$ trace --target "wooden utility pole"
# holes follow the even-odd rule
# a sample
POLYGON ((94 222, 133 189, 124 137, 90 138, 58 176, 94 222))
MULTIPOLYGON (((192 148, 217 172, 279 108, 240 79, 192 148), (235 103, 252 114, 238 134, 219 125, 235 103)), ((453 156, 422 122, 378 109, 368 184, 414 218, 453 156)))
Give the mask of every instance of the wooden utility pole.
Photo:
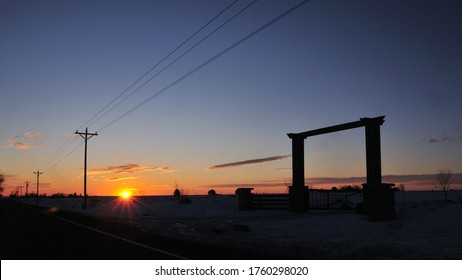
POLYGON ((84 199, 82 207, 84 209, 86 209, 87 203, 87 194, 86 189, 87 189, 86 185, 87 179, 87 140, 94 136, 99 135, 95 132, 96 133, 88 133, 88 128, 86 128, 85 132, 82 132, 76 131, 75 134, 79 134, 85 141, 84 163, 84 199))
POLYGON ((26 185, 26 192, 25 197, 26 195, 26 201, 28 198, 28 187, 30 182, 28 181, 27 181, 23 183, 27 184, 26 185))
POLYGON ((37 175, 37 197, 36 202, 38 205, 39 201, 39 178, 42 173, 43 175, 43 172, 40 172, 38 169, 37 172, 32 172, 37 175))

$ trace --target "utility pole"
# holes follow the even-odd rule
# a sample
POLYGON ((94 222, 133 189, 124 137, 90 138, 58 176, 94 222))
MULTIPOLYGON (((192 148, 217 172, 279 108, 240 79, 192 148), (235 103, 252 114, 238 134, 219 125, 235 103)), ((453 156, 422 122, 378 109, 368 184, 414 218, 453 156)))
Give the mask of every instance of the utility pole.
POLYGON ((22 196, 22 192, 23 186, 18 186, 18 187, 20 190, 20 199, 22 196))
POLYGON ((27 184, 26 185, 26 192, 25 197, 26 195, 26 202, 28 198, 28 187, 30 182, 28 181, 27 181, 23 183, 27 184))
POLYGON ((40 172, 38 169, 37 172, 32 172, 37 175, 37 198, 36 202, 38 205, 39 201, 39 178, 42 173, 43 175, 43 172, 40 172))
POLYGON ((88 133, 88 126, 85 131, 86 132, 80 132, 76 130, 75 134, 79 134, 85 141, 85 145, 84 162, 84 200, 82 208, 85 209, 86 209, 87 203, 87 194, 86 190, 87 174, 87 140, 94 136, 99 135, 95 132, 96 133, 88 133))

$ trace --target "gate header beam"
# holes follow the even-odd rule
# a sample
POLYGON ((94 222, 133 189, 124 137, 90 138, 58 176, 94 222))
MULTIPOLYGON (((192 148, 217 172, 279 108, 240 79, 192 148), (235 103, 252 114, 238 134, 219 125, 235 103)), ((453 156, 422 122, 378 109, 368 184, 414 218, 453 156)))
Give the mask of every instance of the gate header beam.
POLYGON ((324 134, 345 130, 366 126, 373 125, 383 125, 385 116, 379 116, 381 117, 369 118, 362 118, 358 121, 327 127, 313 130, 299 133, 292 133, 286 134, 292 139, 297 138, 301 138, 305 139, 308 137, 324 134))

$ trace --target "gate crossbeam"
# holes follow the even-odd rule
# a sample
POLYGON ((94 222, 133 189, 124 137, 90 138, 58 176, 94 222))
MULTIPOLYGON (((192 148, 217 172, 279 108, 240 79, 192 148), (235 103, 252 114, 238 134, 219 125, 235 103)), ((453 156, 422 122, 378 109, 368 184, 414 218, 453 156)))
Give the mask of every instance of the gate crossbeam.
POLYGON ((385 116, 379 116, 381 117, 369 118, 362 118, 358 121, 346 123, 318 129, 308 131, 299 133, 289 133, 288 135, 291 139, 299 137, 305 139, 308 137, 325 134, 339 131, 362 127, 369 125, 383 125, 385 116))

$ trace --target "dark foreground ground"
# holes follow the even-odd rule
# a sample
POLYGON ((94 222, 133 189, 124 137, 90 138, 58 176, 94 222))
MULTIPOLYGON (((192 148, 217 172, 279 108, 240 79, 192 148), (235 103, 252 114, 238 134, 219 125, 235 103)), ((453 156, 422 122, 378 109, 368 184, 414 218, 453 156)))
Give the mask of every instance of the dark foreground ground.
POLYGON ((1 241, 0 256, 2 260, 45 260, 49 259, 82 260, 125 259, 129 260, 160 259, 229 259, 279 259, 283 256, 273 256, 261 255, 231 248, 227 248, 167 238, 148 232, 139 230, 133 226, 114 222, 109 219, 98 219, 69 212, 59 211, 55 212, 51 209, 46 207, 33 207, 8 199, 0 199, 0 205, 1 241))

